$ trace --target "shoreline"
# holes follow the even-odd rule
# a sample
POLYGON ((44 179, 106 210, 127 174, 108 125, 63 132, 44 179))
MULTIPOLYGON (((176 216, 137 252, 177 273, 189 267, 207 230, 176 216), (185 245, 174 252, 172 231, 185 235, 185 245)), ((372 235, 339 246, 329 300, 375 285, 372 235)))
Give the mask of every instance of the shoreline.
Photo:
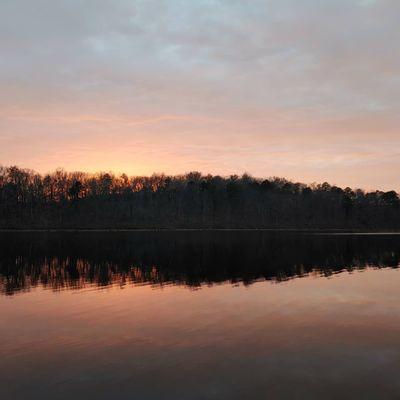
POLYGON ((0 228, 0 233, 69 233, 91 233, 102 232, 106 233, 121 232, 275 232, 298 233, 320 235, 400 235, 400 230, 368 230, 356 229, 352 230, 346 229, 311 229, 289 228, 0 228))

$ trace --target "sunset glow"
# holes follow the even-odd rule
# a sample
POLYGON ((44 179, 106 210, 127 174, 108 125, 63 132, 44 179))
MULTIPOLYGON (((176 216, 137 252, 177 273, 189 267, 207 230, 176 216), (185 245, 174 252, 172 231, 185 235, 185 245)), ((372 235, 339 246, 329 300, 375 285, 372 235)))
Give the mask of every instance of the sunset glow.
POLYGON ((0 164, 16 165, 44 172, 60 167, 68 170, 125 172, 129 174, 182 173, 193 170, 224 175, 247 172, 255 176, 281 176, 306 183, 328 181, 333 184, 371 189, 400 190, 398 171, 400 167, 400 104, 399 100, 400 58, 398 54, 400 3, 394 0, 264 1, 138 1, 39 1, 5 0, 0 3, 0 164))

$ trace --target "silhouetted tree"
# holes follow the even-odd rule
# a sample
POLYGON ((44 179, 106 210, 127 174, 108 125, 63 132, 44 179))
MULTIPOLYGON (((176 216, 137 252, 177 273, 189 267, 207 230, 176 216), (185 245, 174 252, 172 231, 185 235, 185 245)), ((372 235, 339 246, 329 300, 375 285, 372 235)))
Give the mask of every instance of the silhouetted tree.
POLYGON ((341 188, 327 183, 307 185, 276 177, 265 179, 254 178, 247 174, 241 176, 235 175, 226 178, 193 172, 184 175, 170 176, 162 174, 130 177, 125 174, 117 176, 111 173, 90 174, 79 172, 70 173, 60 169, 50 174, 40 175, 31 170, 0 166, 0 228, 46 228, 69 227, 92 228, 288 228, 315 229, 400 229, 400 200, 396 191, 379 191, 365 192, 361 189, 341 188))

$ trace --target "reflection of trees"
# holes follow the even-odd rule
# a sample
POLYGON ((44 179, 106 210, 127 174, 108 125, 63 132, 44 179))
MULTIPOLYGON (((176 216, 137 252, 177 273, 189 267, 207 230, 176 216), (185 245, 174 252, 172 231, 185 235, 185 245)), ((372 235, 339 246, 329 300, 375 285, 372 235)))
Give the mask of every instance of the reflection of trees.
POLYGON ((135 233, 68 233, 2 234, 0 238, 2 242, 0 253, 0 291, 9 295, 20 290, 27 290, 38 285, 56 290, 82 288, 88 285, 100 286, 134 284, 150 284, 154 285, 179 284, 194 287, 228 281, 249 284, 257 280, 272 280, 277 282, 314 273, 319 275, 328 276, 345 270, 350 271, 370 267, 397 267, 400 262, 400 236, 327 236, 250 232, 139 232, 135 233))

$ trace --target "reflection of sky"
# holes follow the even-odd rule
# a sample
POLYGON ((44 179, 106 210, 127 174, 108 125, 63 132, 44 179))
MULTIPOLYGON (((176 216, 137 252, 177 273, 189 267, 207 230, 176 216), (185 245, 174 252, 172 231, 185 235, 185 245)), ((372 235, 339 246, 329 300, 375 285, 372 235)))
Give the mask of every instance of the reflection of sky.
POLYGON ((0 387, 0 394, 15 389, 22 399, 43 389, 47 396, 57 397, 56 393, 77 394, 74 398, 105 397, 134 391, 138 398, 221 398, 208 394, 209 389, 232 398, 261 398, 267 391, 272 398, 324 398, 327 392, 334 398, 397 398, 399 386, 397 376, 400 353, 400 306, 398 300, 399 270, 369 270, 349 274, 345 273, 328 278, 311 276, 279 284, 260 282, 248 287, 225 284, 195 291, 180 287, 153 288, 149 286, 56 292, 40 288, 19 296, 0 297, 1 321, 7 329, 1 329, 0 351, 2 355, 1 376, 8 384, 0 387))
POLYGON ((399 104, 400 58, 398 54, 400 3, 394 0, 314 0, 194 1, 93 1, 7 0, 0 3, 0 161, 5 164, 17 164, 43 171, 60 166, 70 169, 126 171, 133 174, 160 171, 175 173, 196 169, 201 171, 226 174, 247 171, 255 175, 278 175, 308 182, 326 180, 343 185, 400 189, 396 172, 400 166, 399 104))

